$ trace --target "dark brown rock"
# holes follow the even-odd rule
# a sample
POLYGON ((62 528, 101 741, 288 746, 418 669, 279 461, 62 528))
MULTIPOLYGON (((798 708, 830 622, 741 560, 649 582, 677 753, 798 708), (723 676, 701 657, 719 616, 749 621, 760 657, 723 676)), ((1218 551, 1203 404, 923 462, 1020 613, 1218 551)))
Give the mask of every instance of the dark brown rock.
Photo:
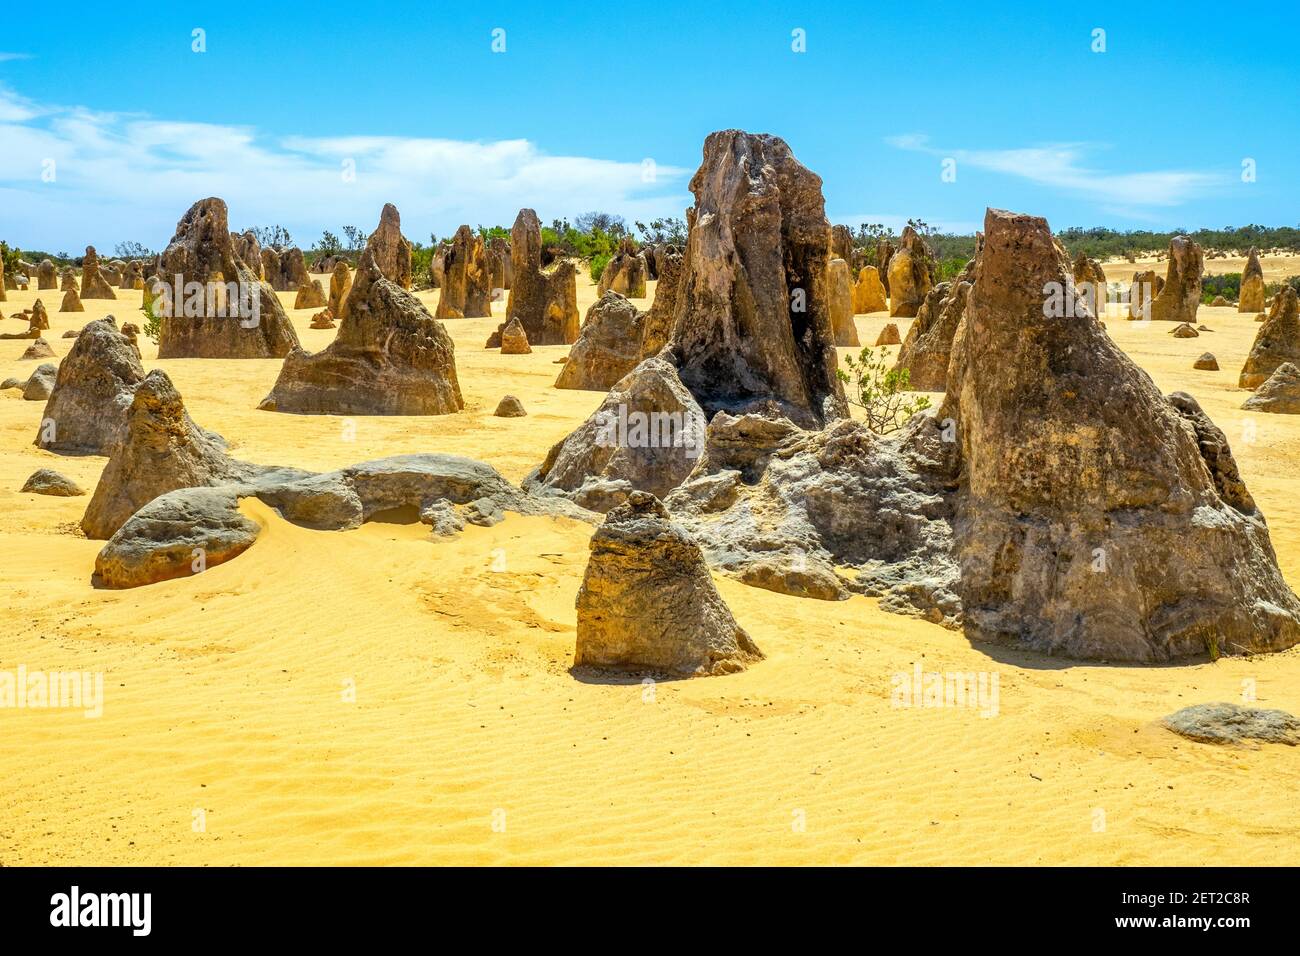
POLYGON ((696 204, 688 213, 690 231, 670 345, 683 382, 709 414, 721 409, 738 409, 770 399, 781 403, 790 417, 807 422, 823 422, 848 413, 842 388, 836 374, 838 362, 831 323, 828 281, 829 242, 820 178, 797 161, 784 141, 772 135, 726 130, 710 134, 705 143, 702 163, 691 182, 696 204))

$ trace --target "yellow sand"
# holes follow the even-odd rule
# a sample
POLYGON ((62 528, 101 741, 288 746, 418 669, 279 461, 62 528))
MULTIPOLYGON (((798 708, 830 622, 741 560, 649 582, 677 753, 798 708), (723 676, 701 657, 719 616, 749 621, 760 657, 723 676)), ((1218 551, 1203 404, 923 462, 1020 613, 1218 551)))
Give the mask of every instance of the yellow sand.
MULTIPOLYGON (((76 531, 86 501, 21 494, 16 490, 36 467, 54 467, 92 489, 104 459, 55 456, 32 447, 43 405, 0 393, 0 669, 103 671, 107 701, 98 720, 68 710, 0 710, 0 864, 399 864, 455 863, 1300 864, 1300 750, 1278 746, 1229 750, 1187 742, 1157 727, 1159 717, 1196 701, 1240 701, 1252 681, 1260 704, 1300 712, 1300 652, 1175 667, 1086 666, 970 644, 961 634, 878 610, 872 599, 831 603, 789 598, 716 577, 722 595, 768 657, 742 675, 659 684, 586 683, 571 675, 577 592, 591 526, 511 515, 503 524, 434 543, 422 525, 371 524, 353 532, 316 532, 290 525, 256 501, 244 506, 266 531, 245 555, 196 576, 124 592, 94 590, 89 581, 98 545, 76 531), (921 662, 925 670, 997 672, 1000 713, 987 719, 970 709, 894 709, 891 676, 921 662)), ((563 347, 507 357, 481 347, 496 320, 451 321, 466 412, 438 418, 308 418, 254 410, 277 376, 278 361, 157 361, 148 342, 144 361, 172 375, 197 421, 226 435, 237 457, 322 470, 400 452, 447 451, 483 459, 519 481, 603 396, 550 388, 563 347), (521 397, 529 417, 497 420, 490 413, 505 392, 521 397)), ((1255 440, 1245 441, 1236 376, 1258 325, 1249 316, 1203 307, 1200 318, 1215 331, 1189 341, 1170 338, 1167 327, 1109 320, 1110 334, 1168 390, 1190 390, 1229 436, 1251 490, 1268 517, 1284 574, 1300 586, 1300 417, 1254 415, 1255 440), (1222 372, 1193 372, 1191 361, 1208 348, 1218 356, 1222 372)), ((139 293, 88 305, 85 315, 57 314, 61 293, 42 293, 54 327, 47 336, 60 356, 72 343, 57 336, 107 312, 138 323, 139 293)), ((20 341, 0 347, 0 377, 31 372, 20 341)), ((308 330, 309 310, 291 313, 306 348, 321 348, 334 333, 308 330)), ((857 318, 863 342, 874 342, 886 315, 857 318)), ((7 316, 37 295, 9 292, 7 316)), ((579 303, 584 312, 595 291, 584 281, 579 303)))

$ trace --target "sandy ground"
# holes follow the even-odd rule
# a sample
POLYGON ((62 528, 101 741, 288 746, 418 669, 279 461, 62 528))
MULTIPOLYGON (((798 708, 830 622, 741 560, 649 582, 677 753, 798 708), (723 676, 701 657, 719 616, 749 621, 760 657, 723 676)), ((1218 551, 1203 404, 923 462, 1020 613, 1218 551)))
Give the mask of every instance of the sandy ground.
MULTIPOLYGON (((1160 717, 1192 702, 1239 701, 1253 688, 1260 704, 1300 712, 1300 652, 1172 667, 1083 665, 972 645, 959 633, 880 611, 869 598, 832 603, 790 598, 717 577, 721 593, 768 658, 739 676, 657 684, 589 683, 572 676, 575 604, 591 528, 581 523, 509 516, 503 524, 434 543, 421 525, 371 524, 350 533, 301 530, 254 501, 244 507, 266 530, 250 552, 196 576, 124 592, 94 590, 88 583, 99 544, 81 537, 76 525, 87 501, 18 493, 36 467, 54 467, 92 489, 105 460, 55 456, 31 445, 44 405, 0 392, 0 669, 102 671, 106 702, 98 719, 70 710, 0 710, 0 864, 835 864, 1300 864, 1299 749, 1227 750, 1185 741, 1156 726, 1160 717), (890 679, 919 663, 925 672, 985 672, 1000 681, 996 717, 968 708, 894 708, 890 679)), ((519 481, 603 396, 551 388, 563 348, 537 348, 531 356, 502 356, 481 346, 497 319, 451 321, 466 412, 432 419, 304 417, 255 411, 276 377, 279 361, 159 361, 145 342, 145 365, 169 371, 197 421, 226 435, 239 458, 325 469, 402 452, 447 451, 483 459, 519 481), (519 420, 490 415, 503 393, 517 394, 531 414, 519 420)), ((1174 340, 1164 327, 1109 320, 1110 334, 1167 390, 1191 391, 1229 436, 1250 489, 1267 515, 1284 574, 1300 586, 1300 417, 1243 414, 1235 379, 1257 328, 1252 316, 1203 307, 1200 339, 1174 340), (1194 372, 1191 362, 1207 348, 1218 356, 1222 372, 1194 372)), ((104 314, 139 322, 139 292, 75 315, 55 313, 62 294, 45 292, 54 350, 67 354, 62 332, 104 314)), ((29 372, 37 363, 16 361, 27 343, 0 342, 0 377, 29 372)), ((306 348, 324 347, 333 332, 308 330, 307 310, 291 313, 306 348)), ((857 317, 863 342, 874 342, 886 316, 857 317)), ((37 294, 10 292, 4 315, 30 304, 37 294)), ((596 297, 584 281, 581 310, 596 297)))

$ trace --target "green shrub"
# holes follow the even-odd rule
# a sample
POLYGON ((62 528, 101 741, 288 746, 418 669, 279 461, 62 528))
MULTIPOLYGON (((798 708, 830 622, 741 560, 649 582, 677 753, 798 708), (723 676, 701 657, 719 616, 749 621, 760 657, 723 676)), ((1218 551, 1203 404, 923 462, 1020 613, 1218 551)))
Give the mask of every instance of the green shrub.
POLYGON ((890 368, 889 349, 882 347, 878 356, 871 346, 862 347, 858 360, 847 354, 843 359, 847 370, 836 369, 838 378, 847 385, 846 396, 848 402, 864 410, 867 426, 874 432, 885 434, 898 429, 916 413, 929 408, 931 404, 927 396, 910 394, 910 372, 905 368, 890 368))
POLYGON ((598 283, 606 267, 612 258, 612 254, 606 253, 602 253, 592 256, 590 263, 590 273, 592 281, 598 283))

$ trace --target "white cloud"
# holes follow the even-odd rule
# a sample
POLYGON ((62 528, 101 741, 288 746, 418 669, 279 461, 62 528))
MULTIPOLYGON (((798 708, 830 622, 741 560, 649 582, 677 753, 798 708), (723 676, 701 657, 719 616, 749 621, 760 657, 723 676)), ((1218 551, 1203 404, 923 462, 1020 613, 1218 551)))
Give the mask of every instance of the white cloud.
POLYGON ((34 58, 31 54, 16 52, 8 52, 0 51, 0 63, 14 61, 29 60, 34 58))
POLYGON ((110 248, 117 240, 134 239, 158 248, 169 240, 177 220, 195 200, 216 195, 228 202, 232 228, 282 223, 305 248, 326 228, 337 233, 344 223, 371 229, 385 201, 398 205, 406 235, 425 242, 431 230, 447 236, 461 223, 511 225, 520 207, 533 206, 544 221, 599 208, 632 219, 681 214, 691 200, 685 188, 688 169, 660 165, 649 178, 641 162, 549 154, 528 140, 474 141, 376 136, 274 137, 252 127, 163 120, 147 116, 36 104, 0 86, 0 199, 10 240, 29 247, 59 251, 91 243, 110 248), (41 178, 53 160, 54 182, 41 178))
POLYGON ((956 160, 959 169, 964 165, 1024 179, 1037 184, 1071 191, 1114 207, 1140 208, 1177 206, 1227 183, 1230 178, 1225 173, 1185 170, 1111 173, 1083 165, 1087 144, 1060 144, 1014 149, 990 150, 941 149, 930 145, 928 136, 912 133, 888 137, 885 142, 898 148, 956 160))

